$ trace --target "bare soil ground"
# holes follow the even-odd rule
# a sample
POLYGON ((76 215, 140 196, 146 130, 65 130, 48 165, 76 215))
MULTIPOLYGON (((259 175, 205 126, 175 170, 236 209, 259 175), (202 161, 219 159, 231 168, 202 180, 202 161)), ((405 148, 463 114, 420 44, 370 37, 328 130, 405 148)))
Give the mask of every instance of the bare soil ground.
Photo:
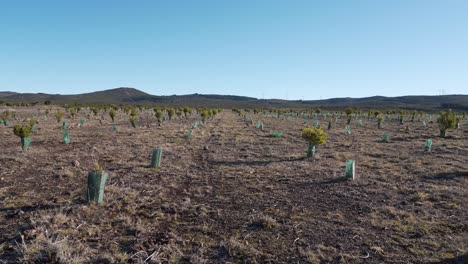
MULTIPOLYGON (((25 153, 21 152, 19 138, 13 135, 12 128, 0 127, 0 263, 81 263, 226 263, 458 263, 467 263, 468 239, 468 124, 449 132, 449 138, 439 138, 437 124, 428 122, 426 129, 420 122, 407 122, 402 126, 395 120, 385 122, 382 129, 377 129, 376 121, 363 120, 363 127, 359 127, 354 119, 351 124, 352 135, 345 135, 345 118, 334 123, 326 143, 318 147, 315 159, 304 159, 307 146, 301 138, 302 120, 283 120, 250 114, 254 120, 264 120, 264 131, 246 124, 239 115, 227 110, 193 131, 193 138, 187 139, 183 136, 199 118, 196 114, 188 119, 167 121, 159 127, 151 112, 140 114, 139 125, 135 130, 121 113, 116 122, 119 130, 114 132, 107 113, 102 125, 97 119, 86 120, 83 127, 70 127, 71 145, 63 144, 61 125, 51 117, 45 121, 42 108, 37 133, 32 134, 32 147, 25 153), (96 161, 100 161, 109 173, 104 203, 100 205, 88 204, 85 198, 87 174, 96 161), (162 168, 158 169, 149 168, 151 153, 155 145, 163 148, 162 168), (356 181, 343 181, 346 159, 356 160, 356 181), (432 153, 424 153, 424 141, 433 137, 432 153), (392 136, 389 144, 381 141, 384 131, 392 136), (272 131, 284 132, 283 138, 269 137, 272 131), (403 130, 407 123, 410 128, 409 134, 403 130)), ((16 108, 18 121, 11 120, 13 125, 36 112, 37 108, 16 108)), ((73 126, 84 116, 80 115, 74 120, 66 119, 73 126)))

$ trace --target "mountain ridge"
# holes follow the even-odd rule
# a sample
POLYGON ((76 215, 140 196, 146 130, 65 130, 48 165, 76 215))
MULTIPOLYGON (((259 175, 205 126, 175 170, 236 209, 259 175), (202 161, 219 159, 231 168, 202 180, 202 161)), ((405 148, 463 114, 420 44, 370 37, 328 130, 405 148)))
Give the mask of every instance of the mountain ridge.
POLYGON ((187 106, 198 107, 203 106, 212 107, 235 108, 239 107, 244 108, 272 108, 276 107, 285 108, 315 107, 332 108, 353 107, 366 109, 397 108, 423 110, 434 110, 447 108, 451 108, 468 111, 468 95, 412 95, 392 97, 380 96, 376 96, 357 98, 346 97, 315 100, 295 100, 273 99, 260 99, 251 97, 234 95, 204 94, 196 94, 161 96, 152 95, 134 88, 128 87, 120 87, 111 89, 79 94, 71 94, 67 95, 39 93, 19 93, 8 91, 0 91, 0 101, 11 103, 29 103, 49 101, 56 104, 71 104, 75 103, 86 104, 158 104, 178 106, 187 106))

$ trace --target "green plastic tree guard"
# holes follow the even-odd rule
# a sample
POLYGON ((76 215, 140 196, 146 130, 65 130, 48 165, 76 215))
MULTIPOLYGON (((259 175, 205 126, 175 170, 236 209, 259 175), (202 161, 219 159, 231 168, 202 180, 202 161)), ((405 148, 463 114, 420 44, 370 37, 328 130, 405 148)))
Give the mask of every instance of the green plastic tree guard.
POLYGON ((257 129, 262 127, 263 126, 263 122, 260 120, 258 120, 256 126, 257 129))
POLYGON ((345 131, 347 135, 350 135, 351 133, 351 129, 349 125, 348 124, 345 128, 345 131))
POLYGON ((193 134, 193 131, 191 130, 189 130, 185 135, 186 138, 191 138, 193 134))
POLYGON ((22 136, 21 141, 22 150, 25 151, 30 147, 32 141, 30 137, 23 137, 22 136))
POLYGON ((70 144, 70 138, 68 129, 65 129, 63 134, 64 138, 64 143, 66 144, 70 144))
POLYGON ((108 178, 108 174, 105 172, 97 172, 93 170, 88 173, 88 181, 87 194, 88 202, 94 201, 98 204, 102 203, 104 196, 104 189, 106 182, 108 178))
POLYGON ((307 157, 310 158, 314 156, 315 154, 315 145, 309 144, 308 147, 307 153, 307 157))
POLYGON ((62 128, 65 130, 68 128, 68 123, 65 121, 64 120, 62 128))
POLYGON ((383 142, 389 142, 390 141, 390 137, 389 134, 385 133, 383 135, 383 142))
POLYGON ((355 178, 355 161, 353 160, 347 160, 346 163, 346 178, 349 179, 354 180, 355 178))
POLYGON ((426 127, 426 123, 427 122, 423 121, 422 122, 423 127, 426 127))
POLYGON ((117 131, 118 129, 116 125, 113 125, 112 127, 112 131, 117 131))
POLYGON ((426 141, 425 148, 426 152, 430 152, 431 151, 432 143, 432 139, 427 139, 426 141))
POLYGON ((357 122, 359 127, 363 127, 361 126, 363 125, 362 120, 358 120, 358 122, 357 122))
POLYGON ((82 127, 84 124, 84 120, 82 119, 80 119, 80 126, 82 127))
POLYGON ((275 131, 271 133, 271 136, 274 137, 281 137, 284 135, 282 134, 284 133, 275 131))
POLYGON ((4 123, 3 119, 0 119, 0 125, 4 125, 4 123))
POLYGON ((313 126, 316 128, 320 126, 318 125, 320 125, 318 120, 315 120, 313 124, 313 126))
POLYGON ((151 167, 154 168, 159 168, 161 165, 162 152, 163 152, 161 148, 158 147, 153 150, 152 157, 151 167))

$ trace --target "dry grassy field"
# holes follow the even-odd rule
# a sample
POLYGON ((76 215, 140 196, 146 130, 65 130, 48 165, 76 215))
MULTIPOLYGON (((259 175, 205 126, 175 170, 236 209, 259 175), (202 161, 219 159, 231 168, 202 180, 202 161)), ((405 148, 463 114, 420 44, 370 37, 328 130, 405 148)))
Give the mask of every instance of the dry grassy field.
MULTIPOLYGON (((254 121, 254 125, 247 124, 241 116, 227 109, 194 130, 191 139, 184 136, 201 116, 194 114, 186 119, 166 121, 159 127, 151 109, 139 114, 137 129, 131 126, 127 116, 120 112, 114 124, 106 113, 102 123, 93 115, 89 121, 82 113, 73 120, 66 115, 71 141, 68 145, 63 143, 62 125, 53 118, 53 110, 46 121, 43 108, 35 118, 39 121, 29 150, 22 153, 19 138, 14 135, 12 127, 0 126, 0 263, 307 263, 454 263, 467 261, 468 241, 468 125, 448 132, 448 138, 440 138, 437 123, 426 120, 427 128, 417 121, 400 125, 398 120, 386 120, 380 130, 376 120, 363 120, 363 127, 358 126, 355 118, 351 122, 351 135, 345 134, 346 118, 340 118, 329 131, 325 121, 319 121, 329 135, 325 144, 318 146, 315 158, 305 159, 307 144, 300 136, 305 125, 302 118, 279 119, 251 113, 247 113, 254 121), (88 203, 85 197, 88 171, 92 169, 95 162, 100 162, 109 175, 103 204, 88 203), (356 161, 356 180, 344 180, 345 162, 348 158, 356 161), (152 149, 157 146, 163 149, 161 169, 150 168, 152 149), (433 138, 432 152, 424 152, 425 140, 433 138), (272 131, 281 131, 285 134, 279 138, 269 136, 272 131), (381 142, 384 131, 390 135, 390 143, 381 142), (256 120, 263 120, 264 130, 255 128, 256 120), (83 117, 85 126, 76 126, 83 117), (117 124, 118 130, 113 132, 112 125, 117 124), (404 132, 407 124, 410 132, 404 132)), ((39 111, 36 107, 12 108, 17 114, 17 120, 11 120, 12 126, 39 111)), ((307 119, 311 125, 315 119, 307 119)))

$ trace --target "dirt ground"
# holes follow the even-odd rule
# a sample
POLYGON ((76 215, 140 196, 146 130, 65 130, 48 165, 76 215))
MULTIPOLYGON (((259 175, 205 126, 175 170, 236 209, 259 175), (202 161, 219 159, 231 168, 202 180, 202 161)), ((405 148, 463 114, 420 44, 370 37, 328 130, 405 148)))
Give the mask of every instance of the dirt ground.
MULTIPOLYGON (((73 120, 69 117, 71 145, 63 144, 62 125, 55 120, 51 112, 47 121, 42 107, 36 133, 32 134, 32 147, 25 153, 21 152, 20 139, 14 135, 11 127, 0 126, 0 263, 227 263, 468 263, 468 124, 449 132, 447 139, 438 138, 438 125, 427 120, 427 128, 417 121, 400 125, 398 120, 385 120, 382 129, 377 129, 377 120, 364 120, 361 128, 353 118, 350 136, 345 133, 346 119, 340 119, 327 131, 325 121, 320 121, 329 135, 327 142, 318 147, 315 159, 305 159, 307 145, 301 137, 301 131, 306 125, 302 119, 283 120, 261 115, 248 114, 254 121, 263 120, 264 131, 247 124, 242 117, 227 109, 205 124, 194 129, 191 139, 183 137, 200 117, 194 114, 187 119, 166 121, 159 127, 152 111, 140 113, 138 128, 133 128, 125 115, 121 112, 115 122, 119 130, 113 132, 109 116, 105 114, 102 124, 93 116, 90 121, 81 114, 73 120), (102 205, 88 204, 85 198, 87 174, 98 160, 109 174, 102 205), (163 148, 162 167, 156 170, 149 167, 152 149, 157 146, 163 148), (344 181, 345 163, 349 159, 356 160, 356 181, 344 181), (432 153, 424 152, 424 143, 427 138, 433 138, 432 153), (285 135, 280 138, 270 137, 271 131, 281 131, 285 135), (390 135, 390 143, 381 142, 384 131, 390 135), (85 119, 84 127, 78 127, 79 119, 85 119), (407 134, 404 129, 407 124, 410 130, 407 134)), ((37 112, 37 107, 15 108, 19 120, 10 122, 15 124, 37 112)))

